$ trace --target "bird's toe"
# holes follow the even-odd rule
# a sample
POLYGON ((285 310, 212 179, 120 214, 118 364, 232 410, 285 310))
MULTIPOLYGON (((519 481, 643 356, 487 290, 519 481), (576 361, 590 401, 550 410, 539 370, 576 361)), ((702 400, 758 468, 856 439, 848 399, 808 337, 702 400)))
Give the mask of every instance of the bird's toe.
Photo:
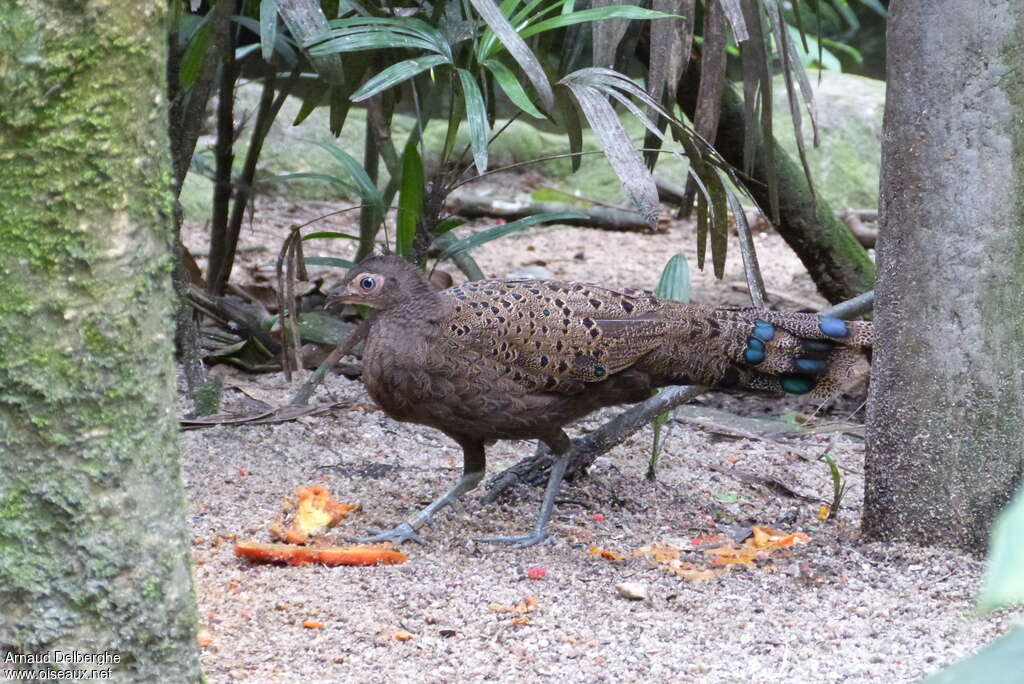
POLYGON ((512 548, 524 548, 536 545, 540 545, 551 543, 552 539, 550 532, 545 531, 541 532, 535 531, 528 534, 512 536, 495 536, 475 539, 474 541, 481 543, 488 543, 505 544, 512 548))
POLYGON ((371 530, 371 535, 367 537, 358 538, 354 541, 361 544, 383 542, 388 541, 396 544, 408 541, 412 541, 420 544, 424 544, 424 540, 408 522, 404 522, 388 530, 371 530))

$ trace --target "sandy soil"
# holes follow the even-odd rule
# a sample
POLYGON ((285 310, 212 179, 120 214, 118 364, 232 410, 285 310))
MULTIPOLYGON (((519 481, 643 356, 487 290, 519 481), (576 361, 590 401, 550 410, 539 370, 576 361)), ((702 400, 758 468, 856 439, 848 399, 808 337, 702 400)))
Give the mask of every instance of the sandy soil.
MULTIPOLYGON (((483 507, 473 495, 437 519, 424 545, 406 544, 409 562, 385 568, 258 567, 234 558, 232 538, 267 540, 266 528, 286 494, 299 484, 324 484, 341 500, 363 506, 338 527, 337 537, 395 524, 456 480, 462 462, 459 448, 435 430, 394 422, 377 409, 358 382, 332 375, 313 400, 344 404, 332 413, 275 425, 220 427, 184 432, 183 442, 200 617, 212 640, 203 650, 203 666, 210 681, 543 681, 826 682, 911 682, 967 655, 1009 628, 1020 616, 1005 612, 978 618, 970 612, 983 567, 977 560, 948 550, 862 543, 858 533, 863 484, 863 441, 847 432, 741 439, 674 421, 654 484, 644 479, 653 433, 647 428, 597 461, 588 477, 564 487, 552 526, 554 543, 521 551, 472 542, 483 535, 525 532, 533 520, 542 490, 522 487, 496 506, 483 507), (706 581, 690 583, 631 552, 658 541, 688 547, 690 538, 710 533, 736 534, 755 523, 808 534, 812 542, 778 554, 753 569, 738 567, 706 581), (832 481, 818 456, 826 449, 839 463, 850 489, 837 522, 818 521, 818 501, 832 500, 832 481), (622 598, 614 587, 624 581, 646 586, 647 601, 622 598), (531 595, 537 606, 527 614, 496 612, 491 604, 514 606, 531 595), (617 563, 587 554, 593 544, 628 557, 617 563), (793 498, 751 479, 782 483, 803 498, 793 498), (527 579, 527 568, 544 568, 543 579, 527 579), (398 629, 412 634, 405 642, 393 637, 398 629)), ((498 276, 540 260, 557 277, 652 288, 668 256, 681 250, 694 263, 692 228, 676 222, 669 233, 647 236, 568 228, 542 228, 481 247, 475 254, 486 274, 498 276)), ((243 236, 243 279, 270 271, 286 227, 331 209, 266 201, 243 236)), ((781 310, 823 305, 795 258, 774 234, 757 237, 768 288, 787 294, 771 304, 781 310)), ((279 374, 250 377, 221 366, 229 402, 284 404, 293 390, 279 374)), ((739 260, 732 256, 724 283, 700 272, 694 275, 695 302, 744 305, 739 260)), ((696 403, 762 418, 818 408, 763 398, 728 399, 710 393, 696 403)), ((532 443, 504 441, 488 449, 491 474, 532 453, 532 443)), ((820 412, 818 420, 862 421, 861 394, 820 412)), ((352 229, 350 218, 324 220, 319 229, 352 229)), ((576 425, 575 434, 596 428, 610 411, 576 425)), ((350 245, 335 241, 318 253, 345 256, 350 245)), ((204 249, 198 226, 185 238, 195 252, 204 249)), ((704 553, 689 550, 683 558, 706 564, 704 553)))

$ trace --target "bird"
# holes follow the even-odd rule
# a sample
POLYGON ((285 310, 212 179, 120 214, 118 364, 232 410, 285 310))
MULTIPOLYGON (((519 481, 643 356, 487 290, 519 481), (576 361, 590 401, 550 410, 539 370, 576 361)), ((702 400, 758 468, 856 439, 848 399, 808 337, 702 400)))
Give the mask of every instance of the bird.
POLYGON ((380 531, 358 541, 423 542, 419 532, 438 512, 477 486, 485 475, 485 447, 498 440, 539 440, 549 447, 555 458, 539 514, 530 533, 480 539, 523 547, 549 540, 547 526, 566 466, 570 441, 563 427, 601 408, 644 401, 660 386, 697 384, 721 389, 831 397, 853 379, 872 340, 872 324, 820 315, 749 308, 714 308, 661 299, 648 291, 575 282, 521 279, 469 281, 438 292, 416 265, 395 255, 374 255, 351 268, 327 302, 364 305, 372 310, 364 347, 362 378, 371 397, 392 419, 434 427, 455 441, 463 450, 462 477, 437 499, 392 529, 380 531))

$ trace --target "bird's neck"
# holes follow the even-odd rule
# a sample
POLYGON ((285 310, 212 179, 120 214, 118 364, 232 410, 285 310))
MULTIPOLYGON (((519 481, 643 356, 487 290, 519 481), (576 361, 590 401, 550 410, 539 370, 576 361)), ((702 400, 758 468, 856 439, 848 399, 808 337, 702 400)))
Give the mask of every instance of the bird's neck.
POLYGON ((417 287, 398 305, 377 313, 375 325, 401 330, 411 337, 418 337, 428 335, 437 330, 440 321, 447 312, 449 306, 446 298, 424 282, 421 287, 417 287))

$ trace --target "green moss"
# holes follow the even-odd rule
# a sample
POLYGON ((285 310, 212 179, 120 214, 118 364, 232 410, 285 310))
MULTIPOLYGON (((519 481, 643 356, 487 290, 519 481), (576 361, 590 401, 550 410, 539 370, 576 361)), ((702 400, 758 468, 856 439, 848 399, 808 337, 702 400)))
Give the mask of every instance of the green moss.
POLYGON ((196 413, 202 416, 213 415, 219 408, 221 399, 222 385, 218 378, 201 387, 194 389, 192 396, 195 406, 196 413))
POLYGON ((0 520, 18 518, 25 514, 27 507, 25 503, 26 492, 22 490, 16 490, 5 495, 3 499, 0 499, 0 520))

